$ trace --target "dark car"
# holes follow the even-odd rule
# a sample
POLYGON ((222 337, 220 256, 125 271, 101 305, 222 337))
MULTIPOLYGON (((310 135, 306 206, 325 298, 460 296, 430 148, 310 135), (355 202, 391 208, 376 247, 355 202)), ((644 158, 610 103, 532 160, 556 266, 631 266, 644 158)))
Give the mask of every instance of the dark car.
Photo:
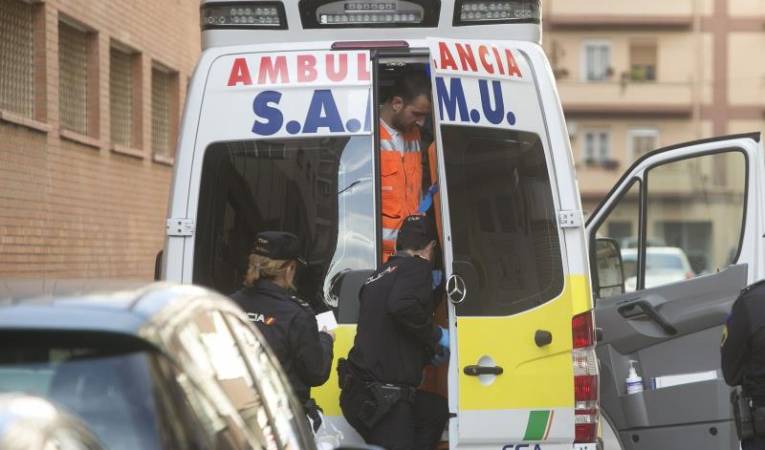
POLYGON ((98 440, 81 421, 73 417, 45 399, 38 397, 20 394, 0 394, 0 450, 103 450, 98 440))
MULTIPOLYGON (((276 361, 242 311, 226 298, 202 288, 161 284, 97 294, 62 294, 60 285, 49 284, 45 288, 48 295, 19 299, 7 285, 0 286, 0 392, 22 392, 44 397, 81 419, 106 448, 113 450, 158 449, 274 449, 315 450, 316 446, 302 409, 295 399, 276 361)), ((24 297, 32 290, 26 285, 24 297)), ((72 285, 66 291, 77 291, 72 285)))

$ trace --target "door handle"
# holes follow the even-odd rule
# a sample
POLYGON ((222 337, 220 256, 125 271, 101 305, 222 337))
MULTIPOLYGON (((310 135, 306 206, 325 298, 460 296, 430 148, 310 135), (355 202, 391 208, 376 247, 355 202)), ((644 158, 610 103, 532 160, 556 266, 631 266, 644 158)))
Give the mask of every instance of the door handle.
POLYGON ((639 315, 634 312, 636 309, 659 325, 667 334, 672 335, 677 334, 677 330, 674 325, 659 312, 653 304, 646 300, 640 299, 641 300, 629 301, 618 307, 617 311, 622 317, 629 318, 639 315))
POLYGON ((463 370, 465 375, 471 376, 488 375, 501 375, 504 371, 502 367, 498 366, 488 366, 470 365, 463 368, 463 370))

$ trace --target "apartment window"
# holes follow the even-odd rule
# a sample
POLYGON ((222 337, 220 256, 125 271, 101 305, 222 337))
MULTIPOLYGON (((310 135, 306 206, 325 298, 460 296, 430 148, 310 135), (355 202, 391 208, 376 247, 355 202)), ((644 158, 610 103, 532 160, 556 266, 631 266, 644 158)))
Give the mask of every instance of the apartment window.
POLYGON ((584 160, 587 165, 595 165, 606 164, 610 162, 610 132, 607 130, 589 130, 584 132, 584 160))
POLYGON ((114 145, 134 149, 140 148, 141 143, 141 87, 140 83, 141 73, 140 55, 136 52, 125 47, 113 43, 110 52, 110 104, 111 140, 114 145))
POLYGON ((631 81, 656 81, 657 53, 657 47, 656 43, 634 42, 630 46, 630 77, 631 81))
POLYGON ((610 76, 612 71, 610 58, 611 54, 610 44, 605 41, 589 41, 584 44, 583 59, 583 72, 585 81, 606 81, 610 76))
POLYGON ((178 73, 159 65, 155 64, 152 71, 152 150, 156 159, 167 160, 172 159, 177 126, 178 106, 178 73))
POLYGON ((83 27, 68 21, 60 21, 59 26, 59 114, 62 129, 70 130, 83 135, 96 136, 98 116, 97 107, 98 92, 97 71, 94 66, 97 53, 95 34, 83 27))
POLYGON ((31 4, 17 0, 0 0, 0 109, 30 118, 35 117, 35 43, 34 20, 34 8, 31 4))
POLYGON ((631 129, 628 134, 628 145, 631 151, 632 159, 636 160, 649 152, 658 148, 658 141, 659 133, 657 129, 631 129))

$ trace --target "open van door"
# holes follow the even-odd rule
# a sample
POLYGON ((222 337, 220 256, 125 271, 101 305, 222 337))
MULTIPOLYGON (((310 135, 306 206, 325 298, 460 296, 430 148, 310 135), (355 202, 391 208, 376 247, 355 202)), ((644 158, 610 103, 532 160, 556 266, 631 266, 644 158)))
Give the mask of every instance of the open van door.
MULTIPOLYGON (((449 372, 450 448, 546 448, 572 448, 575 431, 574 371, 572 364, 572 319, 577 313, 563 253, 564 241, 557 217, 559 195, 555 187, 549 143, 535 79, 527 54, 522 49, 508 47, 508 42, 430 39, 429 44, 433 65, 431 69, 437 139, 441 212, 452 353, 449 372)), ((582 385, 590 397, 582 402, 597 411, 597 370, 593 365, 582 385)), ((589 307, 585 307, 583 324, 591 324, 589 307)))
POLYGON ((603 412, 620 439, 623 448, 702 449, 739 449, 729 402, 729 388, 723 380, 720 368, 720 343, 723 323, 741 289, 750 283, 763 278, 763 156, 759 133, 698 141, 653 151, 637 160, 590 218, 587 224, 592 269, 593 294, 596 298, 596 322, 601 338, 597 351, 601 366, 601 404, 603 412), (599 280, 597 268, 607 265, 596 256, 596 239, 610 238, 620 244, 624 283, 617 289, 599 280), (625 381, 633 364, 645 384, 642 392, 627 393, 625 381))
MULTIPOLYGON (((301 47, 270 44, 220 48, 206 51, 195 76, 204 78, 195 82, 188 102, 187 117, 198 115, 198 120, 186 120, 181 135, 181 149, 177 160, 165 256, 167 280, 202 285, 227 295, 239 290, 247 272, 250 252, 257 232, 284 229, 301 237, 305 262, 296 286, 297 295, 311 302, 318 312, 332 307, 340 324, 334 347, 335 355, 346 355, 353 342, 358 305, 358 287, 377 265, 375 206, 375 151, 372 118, 372 62, 369 50, 324 50, 329 44, 311 43, 301 47)), ((313 393, 328 417, 340 417, 338 385, 334 369, 331 380, 313 393)), ((345 436, 356 436, 349 429, 345 436)))

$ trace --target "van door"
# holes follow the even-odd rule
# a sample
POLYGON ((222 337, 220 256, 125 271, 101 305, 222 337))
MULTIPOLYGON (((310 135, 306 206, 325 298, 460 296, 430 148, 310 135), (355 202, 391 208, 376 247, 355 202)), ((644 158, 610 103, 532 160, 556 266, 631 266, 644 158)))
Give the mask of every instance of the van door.
POLYGON ((597 238, 610 238, 620 245, 624 274, 624 289, 601 288, 597 272, 593 272, 593 290, 596 297, 596 324, 602 331, 602 340, 597 348, 602 371, 601 400, 602 409, 625 448, 700 449, 738 449, 738 445, 729 404, 729 389, 721 376, 719 351, 722 324, 740 290, 749 283, 762 278, 762 191, 763 157, 759 133, 699 141, 654 151, 637 160, 590 218, 587 225, 591 256, 591 268, 599 267, 594 251, 597 238), (646 388, 641 392, 627 394, 625 382, 630 365, 634 365, 646 388))
MULTIPOLYGON (((185 139, 194 139, 193 151, 179 151, 170 216, 193 224, 193 231, 176 233, 168 239, 166 255, 168 280, 202 285, 228 295, 240 289, 248 273, 249 257, 256 233, 269 230, 289 231, 300 237, 306 262, 296 280, 297 295, 309 302, 316 312, 335 310, 340 326, 336 331, 335 356, 347 355, 355 333, 358 286, 377 265, 375 155, 372 118, 372 76, 369 50, 326 50, 330 45, 317 43, 308 48, 285 50, 285 45, 263 45, 207 50, 196 74, 204 77, 204 90, 195 91, 198 111, 187 109, 186 117, 198 114, 198 129, 182 133, 185 139)), ((313 394, 327 416, 340 416, 338 383, 334 369, 329 381, 313 394)), ((356 435, 349 429, 345 437, 356 435)))
POLYGON ((549 146, 533 72, 524 53, 500 42, 430 39, 439 171, 444 250, 452 350, 449 375, 449 411, 456 413, 450 424, 450 448, 570 448, 574 437, 574 390, 572 360, 572 295, 566 273, 556 213, 557 201, 551 167, 549 146))

